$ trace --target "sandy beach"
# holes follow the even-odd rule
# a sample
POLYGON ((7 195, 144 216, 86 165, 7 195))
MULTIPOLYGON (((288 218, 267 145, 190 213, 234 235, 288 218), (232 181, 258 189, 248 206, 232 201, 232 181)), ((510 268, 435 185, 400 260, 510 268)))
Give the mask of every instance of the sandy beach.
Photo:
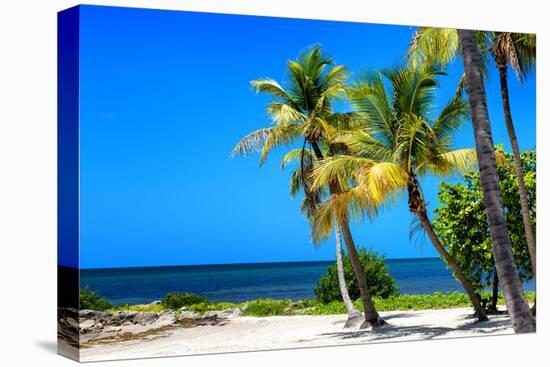
POLYGON ((211 353, 276 349, 387 342, 478 336, 514 334, 507 314, 490 316, 490 322, 474 323, 471 308, 455 308, 457 309, 382 312, 381 315, 389 322, 389 326, 372 330, 342 329, 347 315, 304 316, 242 317, 233 318, 226 323, 188 328, 179 328, 160 332, 140 339, 87 346, 80 350, 81 361, 93 361, 115 359, 125 359, 211 353))

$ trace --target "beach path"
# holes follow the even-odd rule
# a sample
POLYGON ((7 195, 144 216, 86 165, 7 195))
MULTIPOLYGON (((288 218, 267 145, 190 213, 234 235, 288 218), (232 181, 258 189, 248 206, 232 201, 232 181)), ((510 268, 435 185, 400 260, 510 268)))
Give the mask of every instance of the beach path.
POLYGON ((471 308, 458 308, 454 309, 381 312, 382 317, 389 322, 390 326, 375 329, 359 330, 342 329, 347 315, 248 317, 238 317, 223 325, 200 326, 191 328, 180 328, 164 332, 142 339, 95 345, 81 349, 81 361, 90 361, 199 354, 324 346, 450 338, 461 337, 513 334, 513 330, 507 314, 493 315, 488 322, 475 324, 471 308))

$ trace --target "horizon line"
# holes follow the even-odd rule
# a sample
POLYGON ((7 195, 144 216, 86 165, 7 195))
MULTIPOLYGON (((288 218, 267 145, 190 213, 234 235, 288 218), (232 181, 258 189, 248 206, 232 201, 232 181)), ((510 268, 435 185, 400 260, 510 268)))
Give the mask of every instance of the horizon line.
MULTIPOLYGON (((335 262, 335 259, 330 259, 328 260, 313 260, 291 261, 258 262, 230 263, 220 263, 198 264, 183 264, 161 265, 126 266, 102 267, 93 267, 79 268, 76 270, 98 270, 121 269, 151 268, 176 267, 195 267, 218 266, 222 266, 226 265, 230 266, 243 265, 257 265, 280 264, 310 263, 335 262)), ((440 258, 437 256, 431 256, 427 257, 409 257, 387 258, 384 260, 416 260, 435 259, 440 258)), ((60 266, 76 269, 70 266, 59 264, 57 265, 60 266)))

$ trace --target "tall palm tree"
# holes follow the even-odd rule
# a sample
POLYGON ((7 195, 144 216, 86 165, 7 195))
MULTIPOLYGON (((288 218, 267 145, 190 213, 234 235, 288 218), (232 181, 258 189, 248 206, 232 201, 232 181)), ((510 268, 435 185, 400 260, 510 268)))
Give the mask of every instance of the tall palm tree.
POLYGON ((530 218, 529 206, 518 142, 512 118, 508 90, 507 74, 509 65, 522 83, 526 75, 535 66, 536 50, 535 35, 504 32, 495 32, 493 36, 493 43, 490 51, 498 68, 505 122, 512 148, 515 166, 515 170, 518 181, 521 211, 533 274, 536 278, 536 242, 530 218))
MULTIPOLYGON (((507 79, 508 66, 514 71, 520 82, 524 80, 527 74, 534 68, 536 60, 536 38, 534 34, 528 34, 504 32, 492 32, 476 31, 475 36, 477 45, 481 52, 482 68, 482 73, 486 75, 490 57, 498 68, 505 123, 512 148, 518 185, 523 223, 533 273, 536 277, 536 242, 529 213, 529 207, 519 148, 511 113, 507 79)), ((415 34, 409 48, 409 58, 414 65, 425 62, 438 64, 444 66, 450 63, 460 55, 457 29, 420 27, 415 34)), ((465 80, 463 76, 459 85, 459 91, 461 91, 465 80)))
POLYGON ((458 95, 451 99, 435 119, 431 120, 439 76, 444 73, 434 67, 415 68, 406 66, 383 73, 376 73, 355 83, 349 90, 349 97, 357 111, 365 116, 366 126, 336 137, 333 142, 344 144, 350 153, 326 158, 314 170, 313 188, 332 180, 357 183, 354 192, 368 196, 369 203, 380 204, 389 196, 407 188, 409 209, 415 216, 438 252, 452 270, 470 298, 480 321, 488 319, 478 296, 458 263, 446 250, 435 233, 429 218, 424 195, 418 178, 430 173, 442 176, 464 171, 475 165, 475 151, 471 149, 452 150, 452 134, 470 117, 467 103, 458 95), (391 84, 391 92, 387 92, 384 83, 384 75, 391 84))
MULTIPOLYGON (((339 222, 336 219, 333 223, 336 248, 336 260, 338 281, 341 295, 348 315, 344 328, 350 328, 361 324, 363 320, 362 314, 356 308, 349 294, 346 283, 342 254, 342 236, 339 222)), ((283 158, 281 162, 281 168, 284 169, 289 163, 294 161, 299 163, 299 167, 292 172, 290 180, 290 193, 294 198, 305 186, 301 183, 310 179, 311 173, 316 162, 315 154, 309 149, 295 149, 287 153, 283 158)), ((314 224, 318 207, 326 196, 326 187, 320 187, 313 191, 310 188, 309 195, 305 195, 302 200, 301 209, 303 213, 310 222, 313 242, 317 245, 321 243, 323 237, 316 226, 314 224)), ((310 183, 307 187, 311 187, 310 183)))
POLYGON ((481 183, 496 265, 499 281, 502 286, 507 308, 516 333, 535 332, 536 326, 531 311, 525 297, 513 258, 512 250, 504 213, 496 166, 495 155, 487 107, 486 97, 481 62, 481 55, 476 43, 476 36, 474 31, 468 30, 457 30, 460 44, 466 79, 466 88, 472 112, 472 117, 481 183))
MULTIPOLYGON (((233 155, 245 155, 257 151, 261 152, 260 165, 264 162, 269 152, 274 148, 291 144, 297 141, 302 141, 303 151, 308 144, 316 159, 321 161, 325 156, 321 149, 339 129, 350 127, 355 122, 354 114, 346 113, 333 113, 332 103, 345 95, 344 83, 348 76, 347 70, 341 65, 335 66, 333 60, 322 54, 320 47, 314 47, 302 53, 297 60, 288 62, 289 79, 287 89, 274 80, 268 78, 252 81, 253 88, 258 92, 265 92, 274 98, 267 110, 275 125, 252 132, 243 138, 233 150, 233 155)), ((340 227, 360 289, 361 298, 364 306, 365 320, 360 327, 365 328, 370 326, 377 327, 385 323, 375 311, 374 304, 367 290, 367 281, 366 276, 360 264, 348 223, 341 220, 340 227)), ((308 186, 308 180, 304 179, 302 182, 306 199, 312 211, 316 204, 316 198, 308 186)), ((339 191, 339 187, 334 182, 327 184, 331 192, 339 191)))

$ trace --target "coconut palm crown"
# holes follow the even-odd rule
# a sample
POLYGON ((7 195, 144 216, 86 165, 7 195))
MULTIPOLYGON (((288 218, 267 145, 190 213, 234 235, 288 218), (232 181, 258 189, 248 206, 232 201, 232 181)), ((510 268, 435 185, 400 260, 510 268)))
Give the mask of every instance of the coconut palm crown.
POLYGON ((467 102, 457 95, 449 101, 435 118, 431 118, 435 105, 435 93, 439 85, 438 77, 445 74, 433 66, 422 68, 405 66, 394 70, 375 73, 354 83, 348 90, 348 95, 356 110, 364 116, 366 126, 351 130, 334 138, 334 142, 345 145, 350 153, 326 158, 315 169, 313 175, 313 186, 324 185, 330 180, 335 179, 343 183, 355 182, 354 189, 358 194, 368 197, 370 203, 380 205, 391 196, 413 184, 410 190, 415 190, 411 204, 411 210, 416 211, 421 209, 417 196, 422 194, 416 178, 429 173, 444 176, 465 171, 475 164, 475 149, 463 149, 453 150, 453 133, 467 121, 470 115, 467 102), (384 77, 389 81, 391 88, 385 88, 384 77))
MULTIPOLYGON (((418 178, 429 173, 442 176, 463 172, 476 166, 476 149, 453 149, 453 133, 470 118, 468 103, 458 94, 449 100, 434 118, 435 94, 439 86, 438 78, 445 74, 435 66, 414 67, 410 64, 393 70, 375 73, 356 82, 348 91, 349 97, 356 110, 365 117, 365 126, 340 135, 333 139, 333 143, 343 144, 349 153, 326 158, 315 167, 313 173, 313 189, 335 180, 342 184, 351 182, 354 187, 345 194, 363 197, 364 201, 352 200, 356 204, 366 203, 368 207, 358 208, 369 210, 368 205, 381 205, 395 195, 407 188, 409 209, 417 218, 438 252, 451 268, 469 295, 479 320, 487 320, 486 315, 473 288, 466 278, 460 266, 445 249, 437 237, 429 220, 424 196, 418 178), (386 89, 384 77, 391 87, 386 89)), ((316 223, 321 233, 329 234, 330 214, 335 212, 334 206, 345 209, 345 205, 337 205, 338 195, 333 195, 332 201, 328 200, 319 208, 316 223), (329 211, 328 205, 333 206, 329 211)), ((349 198, 344 198, 343 203, 350 202, 349 198)), ((353 211, 358 211, 356 206, 353 211)))
POLYGON ((348 72, 343 65, 335 65, 332 59, 322 54, 320 47, 314 47, 303 52, 296 61, 290 59, 287 64, 289 73, 288 83, 284 87, 274 80, 269 78, 258 79, 250 82, 256 92, 266 93, 275 99, 268 106, 267 111, 274 125, 253 132, 244 137, 233 149, 233 155, 247 155, 252 152, 261 152, 260 164, 264 163, 270 151, 275 148, 291 144, 303 138, 305 143, 310 145, 318 158, 323 156, 319 146, 319 140, 330 138, 335 135, 337 127, 345 127, 353 121, 353 114, 347 113, 333 113, 332 103, 345 96, 344 82, 348 79, 348 72))

